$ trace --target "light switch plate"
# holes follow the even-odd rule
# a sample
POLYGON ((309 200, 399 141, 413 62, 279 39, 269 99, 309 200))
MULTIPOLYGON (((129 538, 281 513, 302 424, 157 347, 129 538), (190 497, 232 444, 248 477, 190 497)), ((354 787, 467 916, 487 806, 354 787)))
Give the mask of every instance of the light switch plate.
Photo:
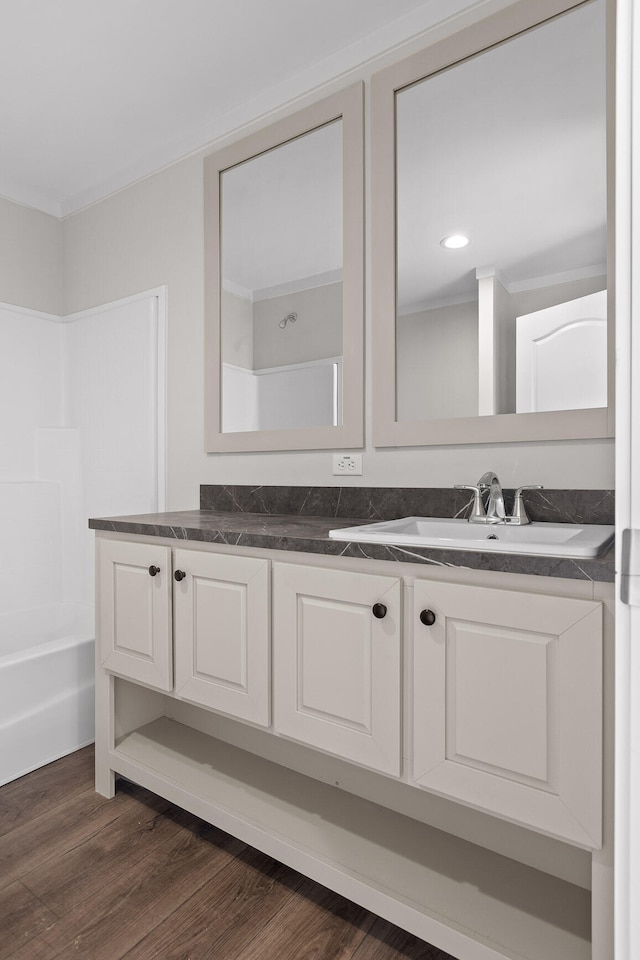
POLYGON ((343 475, 362 476, 362 454, 333 454, 333 475, 343 475))

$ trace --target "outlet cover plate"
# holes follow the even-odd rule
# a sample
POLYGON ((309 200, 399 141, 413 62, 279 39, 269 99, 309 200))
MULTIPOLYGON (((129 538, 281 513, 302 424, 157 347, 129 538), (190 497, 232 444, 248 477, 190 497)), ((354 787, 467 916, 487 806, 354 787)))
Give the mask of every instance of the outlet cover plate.
POLYGON ((333 454, 333 475, 341 475, 362 476, 362 454, 333 454))

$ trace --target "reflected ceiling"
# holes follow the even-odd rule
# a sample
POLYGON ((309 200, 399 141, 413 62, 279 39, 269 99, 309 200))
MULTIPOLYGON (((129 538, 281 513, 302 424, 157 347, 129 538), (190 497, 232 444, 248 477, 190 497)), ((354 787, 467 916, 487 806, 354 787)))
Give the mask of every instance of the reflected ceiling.
POLYGON ((592 275, 606 272, 606 157, 604 3, 598 0, 506 43, 400 92, 397 99, 399 141, 398 192, 398 311, 402 314, 472 298, 477 291, 475 268, 497 267, 506 283, 525 285, 533 279, 593 269, 592 275), (472 241, 465 249, 450 251, 439 246, 444 237, 460 232, 472 241))

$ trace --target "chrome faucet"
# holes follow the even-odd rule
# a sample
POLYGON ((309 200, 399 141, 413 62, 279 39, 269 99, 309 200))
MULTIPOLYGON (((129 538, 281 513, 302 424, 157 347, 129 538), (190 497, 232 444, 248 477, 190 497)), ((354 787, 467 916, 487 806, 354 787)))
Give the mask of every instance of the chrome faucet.
POLYGON ((527 515, 521 491, 528 489, 542 489, 542 485, 524 485, 516 489, 514 505, 511 516, 506 516, 503 494, 499 479, 494 472, 488 471, 481 477, 476 485, 455 484, 454 489, 467 489, 473 491, 474 495, 472 510, 468 521, 472 523, 524 525, 530 522, 527 515), (482 498, 487 494, 486 507, 482 498))

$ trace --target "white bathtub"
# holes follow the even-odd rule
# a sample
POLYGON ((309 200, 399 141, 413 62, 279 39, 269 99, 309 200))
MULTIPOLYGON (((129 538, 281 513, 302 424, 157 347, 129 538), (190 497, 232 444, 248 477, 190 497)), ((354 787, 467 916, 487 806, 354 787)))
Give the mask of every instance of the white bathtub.
POLYGON ((94 738, 94 606, 81 604, 57 604, 32 610, 0 614, 0 784, 4 784, 32 770, 90 743, 94 738))

